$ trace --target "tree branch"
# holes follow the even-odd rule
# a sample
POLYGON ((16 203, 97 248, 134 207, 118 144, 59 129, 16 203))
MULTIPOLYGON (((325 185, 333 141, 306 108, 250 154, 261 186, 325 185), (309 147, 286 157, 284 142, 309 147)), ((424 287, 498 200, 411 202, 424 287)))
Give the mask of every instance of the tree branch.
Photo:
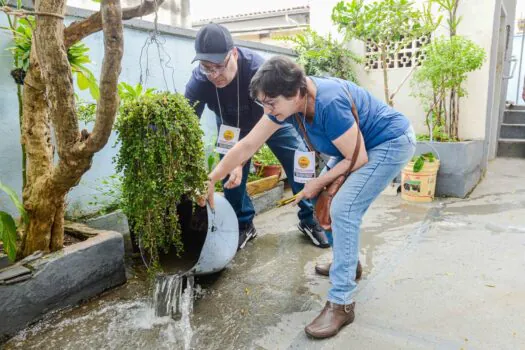
POLYGON ((24 81, 23 96, 23 122, 22 143, 25 147, 27 156, 27 180, 26 185, 23 190, 23 200, 27 211, 32 209, 30 200, 31 196, 31 190, 38 180, 38 176, 48 173, 52 169, 53 163, 53 147, 51 141, 51 131, 48 112, 48 103, 46 97, 46 88, 42 80, 40 66, 37 57, 35 44, 31 48, 29 68, 24 81))
MULTIPOLYGON (((77 42, 90 35, 101 30, 102 28, 102 19, 101 12, 97 12, 83 20, 74 22, 64 30, 64 44, 67 49, 77 42)), ((155 11, 165 0, 145 0, 138 6, 126 8, 122 10, 122 20, 128 20, 134 18, 148 15, 155 11)))
POLYGON ((400 83, 396 89, 390 96, 390 100, 394 101, 394 98, 398 92, 399 92, 402 87, 417 68, 417 62, 414 62, 414 66, 413 67, 407 74, 404 78, 402 82, 400 83))
MULTIPOLYGON (((66 159, 70 150, 78 140, 78 123, 75 106, 73 80, 71 70, 62 36, 63 21, 58 18, 46 16, 37 16, 33 39, 33 44, 37 47, 34 52, 37 56, 41 70, 42 78, 46 86, 47 97, 49 108, 49 114, 53 124, 57 149, 60 159, 66 159)), ((65 0, 54 0, 50 1, 37 1, 36 12, 48 12, 60 14, 65 14, 65 0)))
POLYGON ((86 150, 90 153, 94 153, 103 148, 109 139, 119 104, 119 98, 117 92, 117 86, 119 77, 121 70, 121 64, 123 53, 123 34, 122 11, 120 5, 120 0, 103 0, 101 4, 101 12, 104 37, 104 57, 101 70, 100 83, 100 97, 97 103, 96 119, 93 131, 91 135, 85 142, 86 150))

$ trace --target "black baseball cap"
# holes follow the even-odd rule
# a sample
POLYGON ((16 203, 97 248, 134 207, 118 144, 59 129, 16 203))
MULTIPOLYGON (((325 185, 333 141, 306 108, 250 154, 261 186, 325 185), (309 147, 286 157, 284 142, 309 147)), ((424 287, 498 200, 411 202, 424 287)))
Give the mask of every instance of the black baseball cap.
POLYGON ((192 61, 192 63, 198 60, 202 60, 211 62, 217 64, 223 63, 228 53, 233 47, 233 40, 231 35, 227 28, 221 25, 214 23, 210 23, 199 29, 199 30, 196 36, 195 45, 196 55, 192 61))

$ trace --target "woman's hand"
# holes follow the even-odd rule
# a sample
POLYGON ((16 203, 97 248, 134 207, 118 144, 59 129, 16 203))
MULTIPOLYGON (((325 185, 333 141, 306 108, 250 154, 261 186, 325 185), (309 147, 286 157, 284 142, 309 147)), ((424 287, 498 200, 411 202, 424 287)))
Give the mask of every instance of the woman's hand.
POLYGON ((198 199, 197 204, 202 207, 206 206, 206 202, 207 200, 209 204, 212 209, 214 209, 214 201, 215 183, 209 179, 206 182, 207 192, 205 196, 202 196, 198 199))
POLYGON ((306 183, 302 191, 297 194, 293 205, 297 205, 302 199, 310 199, 314 198, 322 191, 324 187, 319 178, 316 178, 306 183))
POLYGON ((224 188, 229 189, 235 188, 236 187, 240 185, 242 180, 243 174, 243 166, 239 164, 229 175, 228 181, 224 184, 224 188))

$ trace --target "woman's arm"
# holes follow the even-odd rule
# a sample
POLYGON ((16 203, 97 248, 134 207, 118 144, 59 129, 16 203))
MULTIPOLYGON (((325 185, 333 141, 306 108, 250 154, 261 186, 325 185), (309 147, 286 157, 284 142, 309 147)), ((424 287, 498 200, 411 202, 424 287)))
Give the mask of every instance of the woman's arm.
POLYGON ((246 137, 245 137, 232 148, 228 152, 209 175, 209 179, 214 182, 220 181, 228 175, 234 168, 248 160, 266 141, 272 134, 278 130, 281 126, 273 122, 268 117, 263 116, 246 137))
POLYGON ((213 200, 213 195, 215 183, 225 178, 233 169, 242 164, 247 160, 265 143, 267 139, 282 126, 270 120, 267 116, 263 116, 247 136, 246 136, 232 148, 228 152, 209 175, 208 178, 208 193, 207 197, 211 207, 214 207, 213 200))
MULTIPOLYGON (((333 182, 338 177, 346 172, 351 165, 352 158, 357 144, 357 138, 359 130, 357 123, 354 123, 354 125, 339 137, 332 142, 345 158, 327 172, 318 178, 319 186, 323 188, 333 182)), ((353 171, 359 168, 368 162, 368 158, 362 134, 360 140, 361 143, 359 153, 355 163, 351 170, 353 171)))
MULTIPOLYGON (((315 197, 322 189, 330 184, 338 177, 346 172, 351 165, 354 150, 357 143, 357 137, 359 130, 357 123, 354 123, 352 127, 332 142, 343 155, 345 159, 339 162, 337 165, 321 176, 308 182, 304 187, 302 191, 297 195, 294 203, 296 204, 304 198, 310 199, 315 197)), ((368 158, 363 139, 361 134, 360 142, 361 142, 360 150, 355 163, 351 170, 356 170, 368 162, 368 158)))

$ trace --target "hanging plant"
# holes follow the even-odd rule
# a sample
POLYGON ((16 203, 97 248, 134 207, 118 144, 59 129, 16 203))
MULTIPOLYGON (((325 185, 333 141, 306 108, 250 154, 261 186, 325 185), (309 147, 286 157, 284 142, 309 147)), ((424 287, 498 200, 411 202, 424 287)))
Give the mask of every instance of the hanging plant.
POLYGON ((186 99, 181 94, 154 93, 124 102, 120 110, 120 115, 116 127, 121 145, 116 159, 117 171, 123 173, 122 186, 122 208, 131 223, 132 229, 140 239, 143 248, 151 258, 154 268, 158 268, 159 252, 167 252, 174 247, 179 255, 183 250, 180 227, 177 214, 177 205, 182 201, 188 199, 196 202, 197 198, 205 193, 205 185, 206 175, 204 149, 202 139, 203 133, 193 109, 186 99))

